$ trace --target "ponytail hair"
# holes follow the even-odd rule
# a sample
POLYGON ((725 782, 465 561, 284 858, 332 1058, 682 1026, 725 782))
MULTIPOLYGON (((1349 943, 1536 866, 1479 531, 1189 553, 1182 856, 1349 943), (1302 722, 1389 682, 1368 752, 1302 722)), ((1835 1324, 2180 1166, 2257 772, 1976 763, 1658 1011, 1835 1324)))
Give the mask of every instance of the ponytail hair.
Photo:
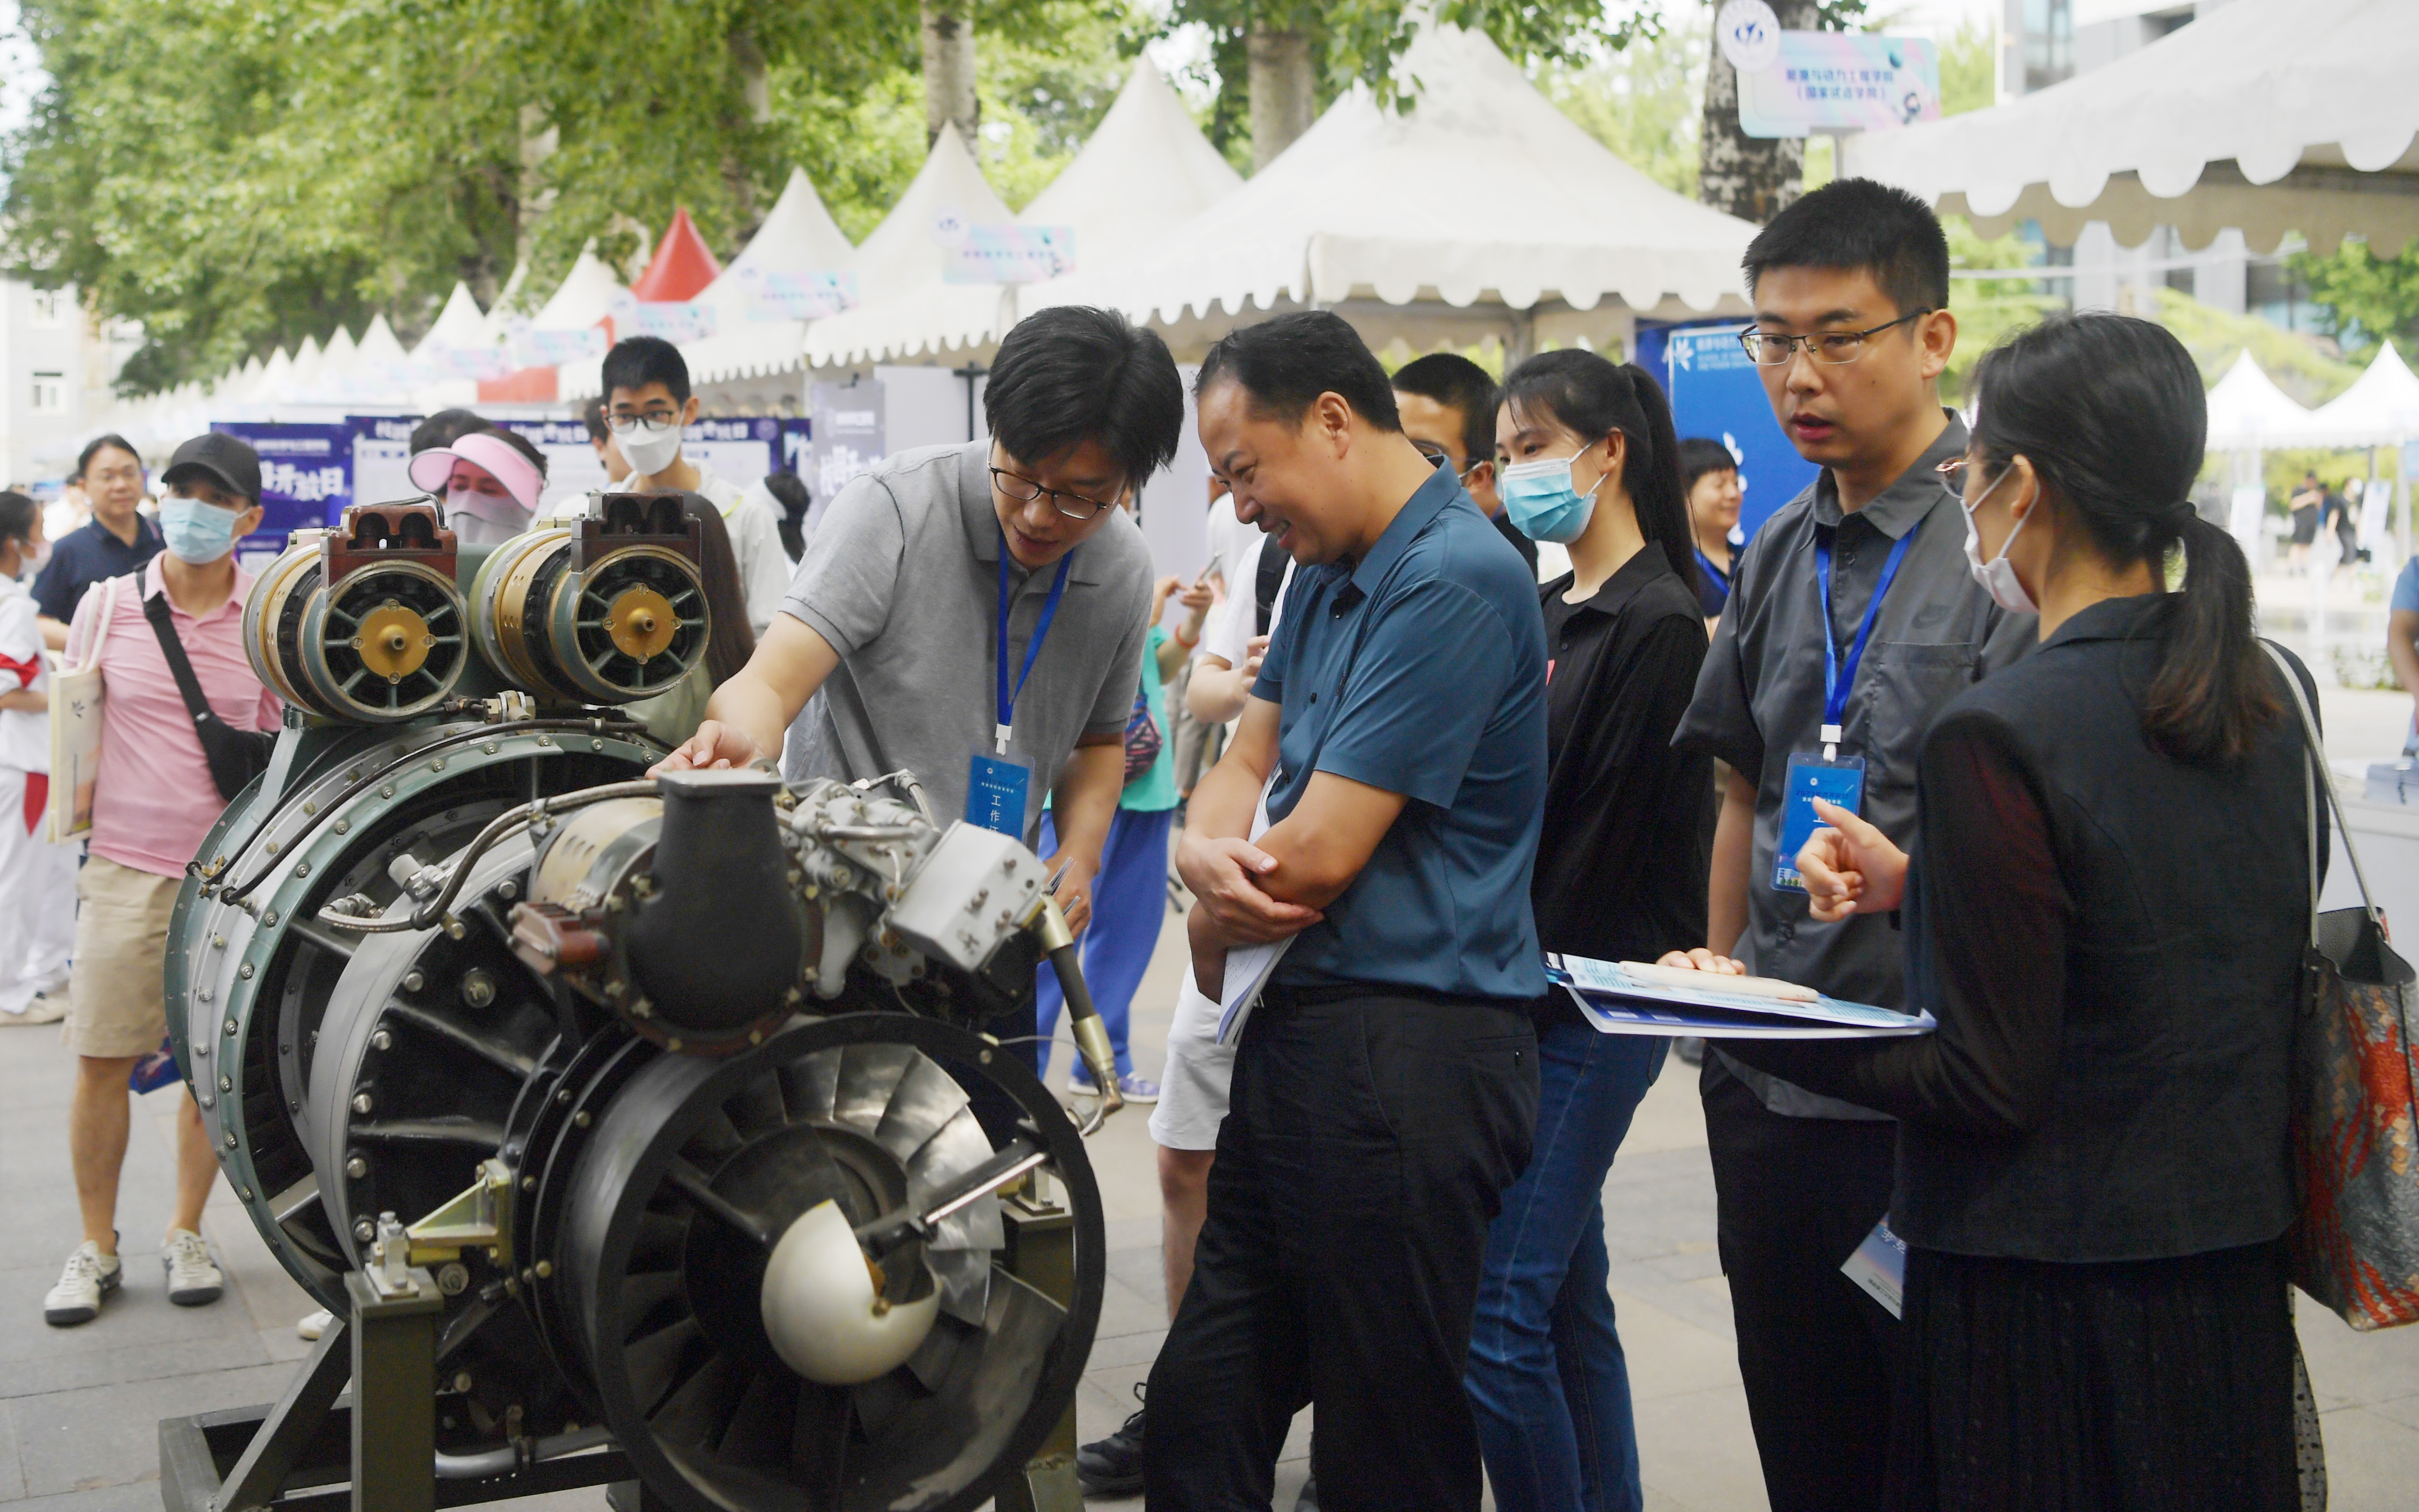
POLYGON ((1521 363, 1506 377, 1502 402, 1517 414, 1541 410, 1591 444, 1619 430, 1627 440, 1621 483, 1631 500, 1641 535, 1648 545, 1659 547, 1691 595, 1702 592, 1701 578, 1680 469, 1680 448, 1667 398, 1652 376, 1635 363, 1616 364, 1596 353, 1574 348, 1541 353, 1521 363))
POLYGON ((2096 313, 2054 317, 2012 337, 1985 355, 1976 368, 1976 443, 1995 476, 2021 454, 2028 459, 2048 493, 2083 523, 2099 551, 2117 567, 2146 562, 2163 578, 2169 554, 2180 547, 2185 569, 2181 587, 2165 607, 2158 666, 2144 698, 2144 733, 2154 746, 2177 761, 2210 766, 2233 761, 2283 712, 2254 634, 2250 572, 2232 534, 2201 517, 2187 496, 2202 464, 2207 428, 2207 400, 2198 370, 2181 343, 2162 326, 2131 316, 2096 313))

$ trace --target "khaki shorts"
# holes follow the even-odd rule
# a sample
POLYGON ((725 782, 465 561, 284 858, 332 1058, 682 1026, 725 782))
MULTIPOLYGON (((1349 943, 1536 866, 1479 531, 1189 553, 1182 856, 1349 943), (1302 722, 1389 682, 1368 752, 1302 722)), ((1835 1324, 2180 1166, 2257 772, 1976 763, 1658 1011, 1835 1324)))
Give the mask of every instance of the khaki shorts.
POLYGON ((91 855, 77 874, 78 909, 70 980, 70 1008, 63 1028, 62 1041, 81 1057, 137 1057, 158 1048, 166 1033, 163 978, 168 926, 182 878, 160 876, 91 855))

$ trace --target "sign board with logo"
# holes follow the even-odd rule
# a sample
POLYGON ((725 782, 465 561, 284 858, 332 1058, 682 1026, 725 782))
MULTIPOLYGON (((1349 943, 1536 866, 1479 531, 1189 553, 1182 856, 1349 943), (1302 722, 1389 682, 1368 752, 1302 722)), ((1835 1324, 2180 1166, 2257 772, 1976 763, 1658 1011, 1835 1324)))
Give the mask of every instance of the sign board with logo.
POLYGON ((1891 129, 1941 116, 1937 47, 1928 39, 1855 33, 1789 31, 1779 33, 1770 62, 1757 70, 1741 69, 1737 87, 1740 127, 1747 135, 1764 138, 1801 137, 1816 131, 1891 129))
POLYGON ((651 335, 679 344, 703 339, 716 333, 716 310, 699 301, 640 301, 624 291, 614 294, 609 307, 617 339, 637 335, 651 335))
POLYGON ((1748 539, 1766 518, 1811 483, 1820 470, 1802 459, 1775 419, 1760 373, 1738 341, 1743 323, 1725 323, 1710 326, 1642 328, 1639 334, 1639 361, 1654 372, 1658 357, 1678 435, 1717 439, 1737 458, 1743 488, 1740 530, 1748 539))
POLYGON ((745 297, 744 308, 748 320, 823 319, 855 307, 859 301, 857 275, 850 270, 812 270, 798 272, 771 272, 743 267, 732 273, 745 297))
POLYGON ((871 468, 885 454, 884 388, 879 378, 845 385, 817 382, 813 387, 809 465, 800 470, 814 500, 807 520, 809 533, 831 500, 848 481, 871 468))
POLYGON ((954 244, 945 244, 944 279, 946 283, 985 285, 1039 283, 1062 276, 1075 270, 1073 228, 1066 226, 1034 226, 1011 223, 967 225, 954 244))
POLYGON ((263 517, 258 530, 239 544, 238 562, 249 571, 284 548, 292 531, 332 524, 343 508, 351 501, 353 487, 352 429, 348 424, 218 422, 210 429, 242 439, 258 454, 261 472, 263 517))

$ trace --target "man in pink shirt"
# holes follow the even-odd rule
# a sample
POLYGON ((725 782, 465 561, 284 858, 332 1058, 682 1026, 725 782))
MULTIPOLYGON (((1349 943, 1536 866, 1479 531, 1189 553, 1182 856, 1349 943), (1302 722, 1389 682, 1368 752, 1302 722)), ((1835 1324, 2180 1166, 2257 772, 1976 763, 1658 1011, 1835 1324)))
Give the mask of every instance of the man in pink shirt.
MULTIPOLYGON (((80 1058, 70 1114, 70 1148, 85 1236, 45 1302, 46 1321, 65 1327, 89 1321, 122 1278, 115 1225, 117 1189, 130 1130, 129 1073, 137 1058, 159 1046, 166 1033, 162 982, 168 920, 186 868, 224 806, 158 634, 146 617, 144 600, 163 594, 172 629, 213 712, 237 732, 274 728, 282 710, 251 670, 240 639, 241 612, 253 579, 235 565, 234 546, 261 521, 259 466, 253 449, 236 438, 213 433, 184 442, 161 478, 168 491, 159 512, 166 550, 131 576, 95 586, 80 603, 69 637, 67 660, 79 667, 97 652, 104 688, 103 723, 87 859, 77 879, 79 907, 65 1040, 80 1058)), ((197 1110, 188 1097, 178 1124, 178 1203, 160 1253, 172 1303, 196 1306, 218 1300, 223 1280, 197 1229, 219 1168, 197 1110)))

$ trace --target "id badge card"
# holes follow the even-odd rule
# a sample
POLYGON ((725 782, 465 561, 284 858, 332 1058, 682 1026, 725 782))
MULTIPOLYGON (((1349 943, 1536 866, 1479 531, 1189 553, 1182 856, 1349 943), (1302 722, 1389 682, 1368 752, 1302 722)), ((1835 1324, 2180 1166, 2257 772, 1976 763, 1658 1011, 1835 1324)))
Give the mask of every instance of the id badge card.
POLYGON ((964 821, 1013 839, 1022 839, 1031 778, 1030 768, 999 756, 978 750, 971 756, 964 821))
POLYGON ((1813 752, 1794 753, 1789 760, 1779 839, 1773 856, 1772 888, 1804 893, 1804 883, 1795 865, 1798 854, 1822 822, 1812 805, 1818 798, 1859 814, 1866 764, 1861 757, 1846 754, 1828 762, 1813 752))

